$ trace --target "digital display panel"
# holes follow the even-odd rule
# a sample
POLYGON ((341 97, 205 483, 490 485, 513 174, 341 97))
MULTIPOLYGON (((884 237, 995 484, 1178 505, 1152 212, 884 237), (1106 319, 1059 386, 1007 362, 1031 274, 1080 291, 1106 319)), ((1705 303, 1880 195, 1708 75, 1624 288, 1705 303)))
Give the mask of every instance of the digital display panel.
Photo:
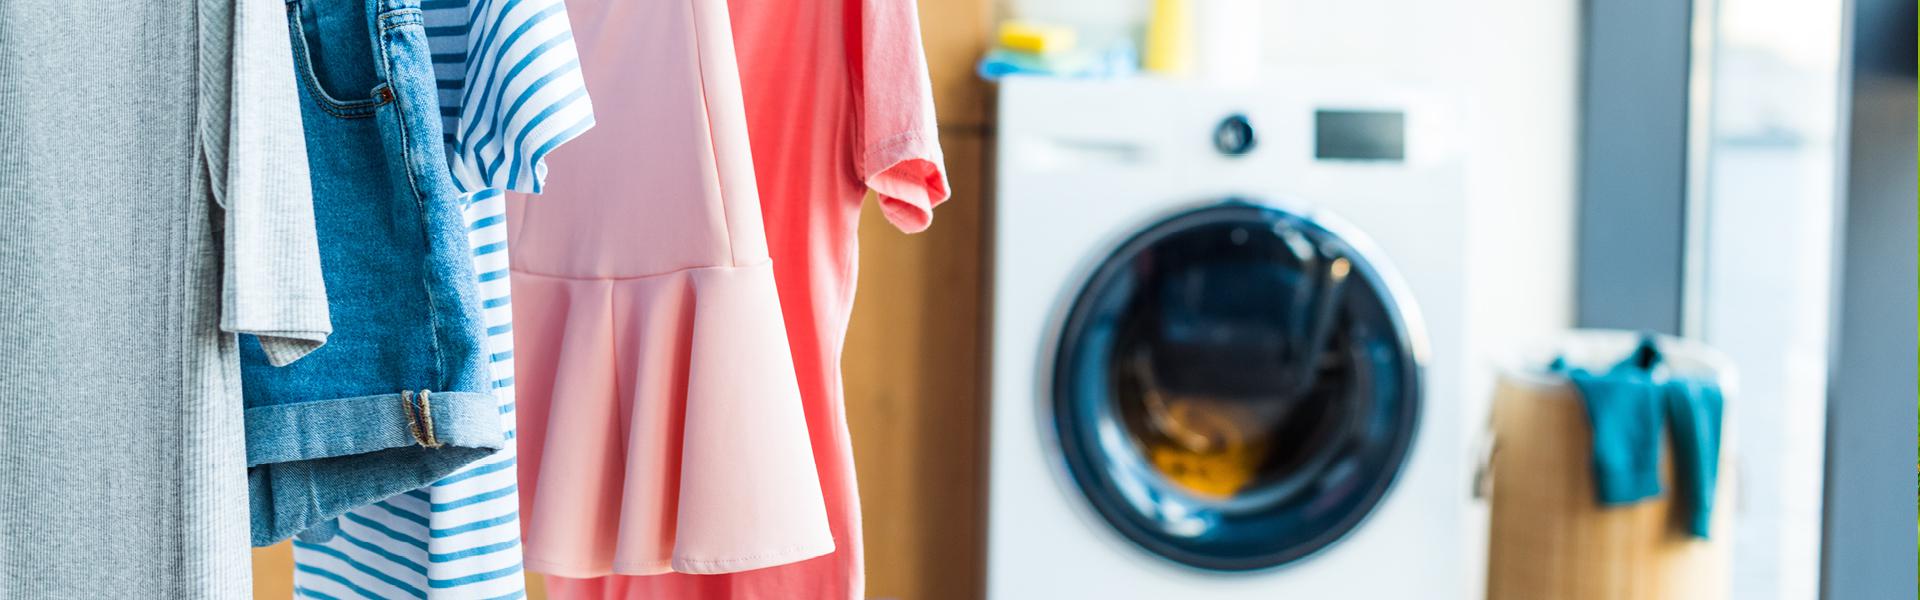
POLYGON ((1405 159, 1405 115, 1403 111, 1322 109, 1315 111, 1315 158, 1325 160, 1358 160, 1401 161, 1405 159))

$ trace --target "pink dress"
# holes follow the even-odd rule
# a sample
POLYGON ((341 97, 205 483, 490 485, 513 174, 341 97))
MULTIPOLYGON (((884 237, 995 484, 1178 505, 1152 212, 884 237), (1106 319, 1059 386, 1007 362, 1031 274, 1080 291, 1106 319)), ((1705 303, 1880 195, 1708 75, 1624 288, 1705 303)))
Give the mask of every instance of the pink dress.
POLYGON ((573 0, 568 3, 587 87, 600 111, 597 127, 552 154, 544 197, 513 197, 508 212, 520 419, 519 449, 527 569, 572 578, 616 574, 723 573, 781 564, 827 554, 834 549, 766 244, 727 9, 723 0, 573 0))
MULTIPOLYGON (((752 599, 777 600, 860 600, 864 595, 860 516, 851 446, 844 416, 840 359, 855 288, 858 215, 868 188, 876 192, 884 216, 901 229, 913 233, 929 226, 932 208, 949 197, 914 0, 729 0, 767 235, 817 465, 837 552, 797 563, 719 576, 662 575, 645 577, 547 578, 549 596, 556 600, 752 599)), ((595 106, 601 106, 601 91, 594 89, 595 106)))

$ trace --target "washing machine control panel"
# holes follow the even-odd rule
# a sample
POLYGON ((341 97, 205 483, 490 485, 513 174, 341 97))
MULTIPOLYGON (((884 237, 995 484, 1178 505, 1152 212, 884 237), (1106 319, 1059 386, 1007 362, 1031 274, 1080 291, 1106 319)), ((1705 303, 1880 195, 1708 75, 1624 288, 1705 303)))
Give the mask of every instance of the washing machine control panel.
POLYGON ((1314 156, 1315 160, 1356 160, 1400 162, 1406 159, 1406 113, 1399 110, 1364 110, 1321 108, 1315 110, 1313 122, 1314 156))
MULTIPOLYGON (((1400 110, 1360 109, 1321 107, 1313 111, 1313 156, 1314 160, 1400 162, 1406 160, 1406 113, 1400 110)), ((1236 112, 1223 117, 1214 127, 1212 133, 1212 147, 1221 154, 1230 157, 1244 156, 1255 150, 1257 137, 1251 119, 1245 114, 1236 112)))
POLYGON ((1213 134, 1214 148, 1226 156, 1241 156, 1253 151, 1256 139, 1252 124, 1246 115, 1237 113, 1225 117, 1216 127, 1213 134))

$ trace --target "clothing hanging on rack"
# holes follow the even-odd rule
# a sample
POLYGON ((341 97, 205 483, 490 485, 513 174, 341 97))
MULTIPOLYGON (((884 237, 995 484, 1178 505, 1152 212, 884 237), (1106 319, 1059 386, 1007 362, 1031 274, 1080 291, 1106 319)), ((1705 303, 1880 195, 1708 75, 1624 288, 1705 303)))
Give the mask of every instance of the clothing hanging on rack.
POLYGON ((730 0, 731 17, 766 233, 806 415, 809 436, 833 532, 835 553, 797 563, 717 576, 668 574, 646 577, 546 578, 551 599, 673 599, 760 598, 859 599, 864 597, 859 510, 852 452, 845 421, 839 363, 855 287, 858 215, 867 189, 876 191, 881 211, 902 231, 917 232, 929 226, 932 208, 949 197, 915 4, 910 0, 853 0, 845 2, 788 2, 777 0, 730 0))
POLYGON ((0 379, 29 400, 0 425, 0 476, 35 487, 8 486, 0 517, 0 556, 68 557, 52 567, 5 562, 0 596, 230 597, 249 593, 245 529, 258 546, 294 537, 298 597, 517 597, 525 594, 522 567, 554 574, 556 597, 624 585, 652 597, 860 597, 858 502, 836 367, 853 291, 854 228, 864 191, 877 190, 886 216, 908 232, 923 229, 947 191, 912 2, 862 0, 825 6, 723 0, 583 1, 580 54, 562 0, 382 0, 346 5, 306 0, 185 0, 148 10, 105 12, 29 0, 0 7, 0 33, 58 58, 0 52, 0 135, 22 147, 0 163, 0 210, 22 217, 0 224, 0 275, 22 284, 1 294, 0 357, 0 379), (142 103, 97 93, 53 100, 29 86, 80 77, 88 90, 142 89, 142 103), (597 132, 587 88, 619 108, 597 132), (551 154, 554 198, 529 199, 544 188, 551 154))
POLYGON ((536 572, 570 576, 677 572, 720 573, 765 567, 818 556, 833 550, 765 242, 726 7, 722 0, 571 1, 586 86, 603 110, 596 128, 553 154, 548 195, 532 199, 510 194, 509 211, 521 429, 519 433, 527 567, 536 572))
POLYGON ((438 99, 419 0, 383 0, 361 3, 290 0, 286 6, 309 159, 319 243, 334 329, 330 344, 294 364, 281 366, 249 338, 240 342, 254 545, 265 546, 298 534, 317 541, 332 537, 337 517, 349 510, 428 484, 505 446, 497 404, 488 386, 485 335, 461 201, 444 155, 438 99))
MULTIPOLYGON (((512 4, 458 0, 429 0, 422 5, 437 78, 443 127, 457 187, 465 194, 464 210, 487 337, 490 383, 506 439, 516 436, 513 343, 504 189, 535 193, 542 187, 545 154, 593 126, 593 112, 580 73, 568 17, 560 0, 523 0, 512 4)), ((515 447, 511 445, 426 487, 349 511, 340 519, 338 535, 329 541, 295 542, 295 595, 304 598, 354 597, 364 590, 380 597, 446 599, 517 597, 524 594, 515 447)))
POLYGON ((329 332, 284 12, 277 0, 180 0, 107 6, 45 0, 0 2, 0 137, 8 146, 0 165, 0 297, 0 403, 7 407, 0 424, 0 598, 248 598, 252 590, 247 547, 245 452, 235 331, 254 333, 284 362, 321 346, 329 332))

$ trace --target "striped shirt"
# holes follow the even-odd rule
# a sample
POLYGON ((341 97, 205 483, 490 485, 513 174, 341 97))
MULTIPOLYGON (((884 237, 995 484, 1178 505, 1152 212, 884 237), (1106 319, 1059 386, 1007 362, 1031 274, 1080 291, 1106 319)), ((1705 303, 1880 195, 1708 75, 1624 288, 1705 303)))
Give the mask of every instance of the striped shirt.
MULTIPOLYGON (((468 193, 465 211, 487 332, 492 382, 507 440, 515 437, 512 330, 504 190, 538 193, 545 171, 542 159, 555 148, 592 126, 593 118, 562 0, 424 0, 423 7, 437 77, 450 164, 456 184, 468 193)), ((336 598, 509 599, 526 596, 521 556, 515 444, 423 489, 411 491, 350 512, 341 518, 338 535, 324 543, 295 542, 295 596, 324 600, 336 598)))

